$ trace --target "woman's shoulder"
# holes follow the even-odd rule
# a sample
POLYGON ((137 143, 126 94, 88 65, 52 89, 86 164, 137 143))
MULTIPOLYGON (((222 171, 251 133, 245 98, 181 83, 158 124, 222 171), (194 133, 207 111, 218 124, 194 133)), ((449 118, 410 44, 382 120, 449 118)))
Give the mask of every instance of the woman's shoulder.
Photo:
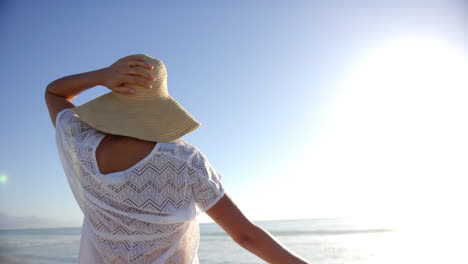
POLYGON ((73 125, 77 125, 83 128, 87 128, 87 129, 91 128, 87 123, 83 122, 79 117, 72 109, 73 108, 68 108, 61 110, 57 115, 57 124, 70 126, 73 125))
POLYGON ((56 128, 69 133, 71 132, 74 135, 78 135, 81 137, 86 134, 87 135, 97 131, 79 118, 79 116, 74 112, 73 112, 71 108, 67 108, 60 111, 57 116, 56 124, 56 128))
POLYGON ((74 114, 71 110, 71 108, 64 108, 66 109, 62 109, 57 115, 56 119, 56 123, 68 121, 73 115, 74 114))
POLYGON ((201 151, 194 145, 184 140, 179 138, 172 141, 166 142, 160 142, 158 143, 159 147, 158 146, 158 151, 161 152, 169 153, 173 155, 186 160, 190 160, 200 155, 201 151))

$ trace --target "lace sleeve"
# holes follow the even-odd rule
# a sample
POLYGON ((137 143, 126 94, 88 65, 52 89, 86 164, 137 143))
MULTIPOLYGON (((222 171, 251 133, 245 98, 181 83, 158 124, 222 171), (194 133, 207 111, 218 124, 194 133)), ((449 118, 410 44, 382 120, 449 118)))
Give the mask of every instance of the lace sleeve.
POLYGON ((85 211, 84 206, 85 194, 82 190, 82 178, 80 173, 77 173, 80 169, 78 154, 75 150, 78 146, 77 141, 73 138, 77 132, 73 127, 76 127, 77 118, 73 116, 75 114, 69 109, 64 109, 58 113, 56 120, 56 144, 59 157, 74 196, 83 213, 85 211))
POLYGON ((56 133, 61 134, 62 140, 67 141, 81 142, 87 137, 96 131, 91 127, 79 119, 78 115, 74 113, 71 109, 67 108, 68 109, 64 109, 57 114, 56 125, 56 133))
POLYGON ((205 156, 200 151, 196 151, 191 163, 194 172, 192 176, 194 181, 193 180, 192 188, 193 196, 197 207, 201 212, 205 212, 214 205, 221 199, 224 194, 224 187, 221 181, 221 175, 213 167, 205 156))

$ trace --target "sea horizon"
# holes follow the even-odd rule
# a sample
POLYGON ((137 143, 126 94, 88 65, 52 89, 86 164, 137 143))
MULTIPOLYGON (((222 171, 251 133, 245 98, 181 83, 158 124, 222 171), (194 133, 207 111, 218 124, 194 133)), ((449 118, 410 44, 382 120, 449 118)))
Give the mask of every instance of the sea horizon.
MULTIPOLYGON (((317 220, 323 220, 344 219, 348 219, 345 217, 314 217, 310 218, 296 218, 274 219, 266 219, 250 220, 255 223, 260 222, 268 222, 289 221, 296 221, 317 220)), ((4 228, 0 227, 0 231, 17 230, 22 230, 26 229, 30 230, 39 229, 49 229, 70 228, 82 228, 82 225, 76 226, 60 225, 56 225, 58 226, 33 227, 29 227, 9 228, 4 228)), ((216 224, 216 222, 212 221, 199 221, 199 224, 216 224)))
MULTIPOLYGON (((390 227, 376 225, 362 225, 353 223, 343 218, 311 218, 305 219, 273 220, 253 221, 254 223, 268 231, 285 246, 292 251, 313 263, 353 263, 358 264, 375 263, 375 259, 386 258, 387 251, 385 249, 393 240, 394 230, 390 227)), ((69 264, 77 262, 81 232, 81 227, 50 227, 46 228, 38 228, 6 229, 0 230, 0 262, 8 264, 24 263, 45 264, 69 264)), ((200 223, 200 244, 198 252, 200 263, 212 264, 219 263, 265 263, 261 259, 239 246, 215 223, 206 223, 200 223)))

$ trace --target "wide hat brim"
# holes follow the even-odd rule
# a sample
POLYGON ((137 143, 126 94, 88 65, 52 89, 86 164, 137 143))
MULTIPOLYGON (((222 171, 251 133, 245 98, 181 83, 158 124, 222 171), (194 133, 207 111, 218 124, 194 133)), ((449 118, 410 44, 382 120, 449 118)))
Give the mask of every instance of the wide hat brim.
POLYGON ((157 142, 168 142, 177 139, 198 128, 201 124, 186 111, 178 102, 168 95, 164 97, 154 99, 149 101, 131 100, 131 95, 125 95, 114 92, 110 92, 86 103, 78 107, 72 108, 72 111, 77 114, 79 118, 90 126, 100 131, 111 134, 120 135, 137 138, 143 140, 157 142))

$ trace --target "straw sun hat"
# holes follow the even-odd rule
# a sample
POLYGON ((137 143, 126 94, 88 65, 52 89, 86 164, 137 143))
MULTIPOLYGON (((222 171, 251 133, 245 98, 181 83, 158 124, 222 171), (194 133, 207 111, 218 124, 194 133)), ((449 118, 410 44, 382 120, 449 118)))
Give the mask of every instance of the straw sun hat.
POLYGON ((92 127, 106 133, 126 136, 148 141, 159 142, 166 142, 174 140, 198 128, 201 124, 196 121, 178 102, 169 95, 167 85, 167 71, 162 61, 147 55, 141 54, 134 54, 137 56, 141 56, 145 58, 145 62, 154 66, 153 72, 156 78, 152 85, 151 89, 129 84, 125 85, 135 89, 135 94, 125 94, 112 91, 86 103, 78 107, 72 108, 72 111, 78 115, 80 119, 92 127))

